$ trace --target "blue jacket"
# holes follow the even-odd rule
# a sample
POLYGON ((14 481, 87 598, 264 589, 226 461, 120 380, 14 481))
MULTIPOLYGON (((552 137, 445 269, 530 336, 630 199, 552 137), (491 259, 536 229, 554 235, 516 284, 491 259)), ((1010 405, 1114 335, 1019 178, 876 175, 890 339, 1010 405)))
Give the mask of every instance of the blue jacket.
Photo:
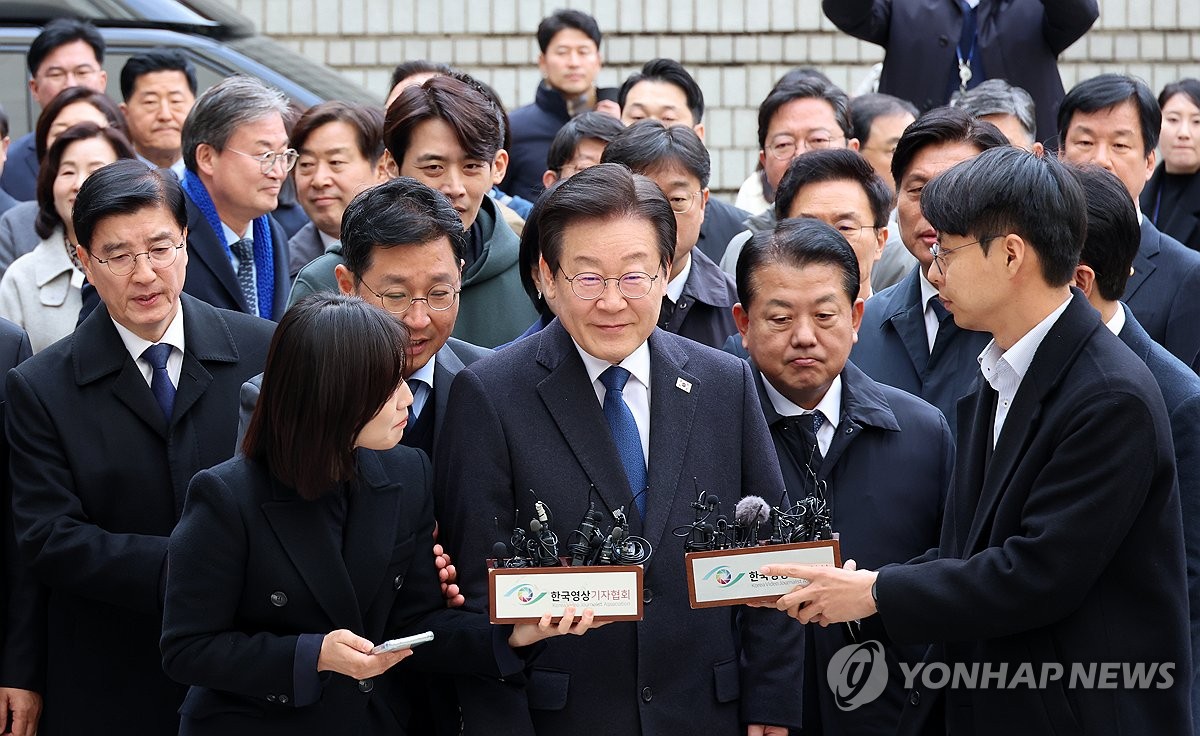
POLYGON ((1196 371, 1200 366, 1200 284, 1200 255, 1157 229, 1148 218, 1144 218, 1141 227, 1141 243, 1133 264, 1133 272, 1128 281, 1123 299, 1150 337, 1196 371))
POLYGON ((947 419, 954 432, 957 400, 971 392, 979 374, 977 358, 992 337, 986 333, 962 330, 953 325, 945 326, 953 331, 944 343, 939 343, 933 353, 929 353, 918 271, 914 268, 902 281, 880 292, 867 300, 857 343, 850 354, 850 360, 873 379, 916 395, 937 407, 947 419))
POLYGON ((21 201, 36 201, 36 184, 40 168, 35 149, 35 135, 31 132, 15 140, 10 145, 6 163, 0 177, 0 187, 14 198, 21 201))

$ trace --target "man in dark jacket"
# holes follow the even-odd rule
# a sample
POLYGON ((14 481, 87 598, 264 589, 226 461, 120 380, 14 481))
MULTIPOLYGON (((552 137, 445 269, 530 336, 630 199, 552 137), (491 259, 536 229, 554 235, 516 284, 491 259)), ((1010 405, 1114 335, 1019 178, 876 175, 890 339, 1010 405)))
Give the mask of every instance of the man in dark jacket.
POLYGON ((596 110, 620 117, 619 108, 615 102, 616 90, 595 88, 595 80, 602 64, 600 50, 601 32, 594 18, 578 10, 560 10, 542 20, 536 33, 540 51, 537 62, 544 79, 539 86, 533 103, 513 110, 509 115, 512 141, 509 166, 500 188, 508 194, 535 201, 542 191, 542 176, 545 171, 548 151, 556 133, 571 117, 589 110, 596 110))
POLYGON ((1037 139, 1044 142, 1054 137, 1056 114, 1064 93, 1056 58, 1089 30, 1099 15, 1098 0, 1001 0, 823 0, 824 13, 839 29, 859 39, 882 46, 886 53, 878 91, 906 99, 923 111, 948 103, 953 91, 971 88, 986 79, 1000 78, 1031 93, 1037 105, 1037 139))

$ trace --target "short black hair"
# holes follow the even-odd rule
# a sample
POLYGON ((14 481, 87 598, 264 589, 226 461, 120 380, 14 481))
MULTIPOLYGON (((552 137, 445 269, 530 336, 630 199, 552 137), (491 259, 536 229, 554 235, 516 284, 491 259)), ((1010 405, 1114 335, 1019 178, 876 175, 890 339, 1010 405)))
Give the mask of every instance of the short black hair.
POLYGON ((759 106, 758 115, 758 141, 760 150, 765 148, 767 134, 772 118, 787 103, 800 99, 818 99, 827 102, 831 107, 840 130, 846 139, 854 138, 854 132, 849 113, 850 100, 845 92, 822 76, 806 73, 797 75, 792 80, 779 82, 759 106))
POLYGON ((624 111, 628 94, 633 87, 644 81, 655 81, 674 85, 684 92, 689 110, 693 118, 693 124, 699 124, 702 120, 705 107, 703 93, 697 82, 678 61, 665 58, 656 58, 645 63, 639 72, 634 72, 623 83, 618 94, 618 105, 624 111))
POLYGON ((153 72, 176 71, 183 73, 191 92, 194 96, 198 89, 195 66, 179 49, 156 47, 130 57, 123 66, 120 75, 120 84, 123 101, 128 102, 132 96, 138 79, 142 76, 153 72))
POLYGON ((128 138, 129 134, 126 120, 118 105, 106 95, 86 87, 77 86, 63 89, 42 109, 35 127, 35 154, 40 162, 45 157, 48 144, 49 131, 65 107, 80 102, 86 102, 94 107, 106 118, 109 126, 118 130, 128 138))
POLYGON ((547 194, 560 185, 563 180, 559 178, 534 203, 520 236, 518 259, 518 269, 522 287, 540 315, 553 314, 533 279, 533 272, 538 266, 541 256, 539 218, 548 198, 547 194))
POLYGON ((845 238, 834 228, 823 222, 813 219, 800 218, 779 221, 774 229, 758 232, 745 244, 738 257, 735 274, 736 287, 739 301, 744 309, 749 309, 755 295, 754 275, 769 265, 787 265, 798 269, 816 265, 829 265, 842 271, 843 288, 851 305, 857 300, 860 289, 860 274, 857 256, 845 238))
POLYGON ((448 238, 456 265, 463 259, 463 223, 447 197, 411 177, 398 177, 368 189, 357 195, 346 208, 342 218, 340 238, 343 259, 347 268, 357 279, 370 268, 374 249, 429 243, 443 237, 448 238))
POLYGON ((103 64, 106 47, 103 37, 94 25, 89 22, 72 18, 57 18, 47 23, 31 44, 26 57, 27 65, 30 76, 36 76, 39 68, 47 56, 60 47, 78 41, 82 41, 92 48, 98 64, 103 64))
POLYGON ((547 153, 547 168, 557 176, 561 174, 562 168, 574 158, 578 147, 581 141, 589 138, 599 140, 608 144, 626 128, 619 120, 607 114, 591 111, 587 111, 572 118, 563 125, 555 135, 547 153))
POLYGON ((1051 287, 1072 283, 1087 229, 1087 211, 1083 189, 1068 167, 1052 155, 1038 155, 1008 145, 985 151, 975 158, 959 163, 925 185, 921 197, 922 212, 933 228, 942 233, 981 238, 981 249, 988 252, 991 238, 1015 233, 1034 249, 1040 261, 1043 278, 1051 287))
POLYGON ((539 24, 537 31, 537 39, 541 52, 545 53, 554 37, 563 30, 569 28, 578 30, 588 36, 595 44, 598 50, 601 44, 602 35, 596 20, 590 15, 580 11, 571 9, 560 9, 543 19, 539 24))
POLYGON ((890 214, 892 195, 888 186, 870 164, 856 151, 848 149, 820 149, 798 156, 790 162, 776 192, 774 207, 777 220, 787 219, 798 191, 807 185, 833 181, 853 181, 862 187, 870 203, 873 227, 886 227, 890 214))
POLYGON ((605 149, 601 162, 623 164, 638 174, 648 175, 664 168, 674 165, 696 177, 702 190, 708 186, 711 169, 710 156, 703 143, 692 129, 686 126, 664 126, 659 120, 641 120, 628 127, 613 139, 605 149))
POLYGON ((612 163, 601 163, 578 173, 542 195, 544 205, 537 219, 542 257, 553 272, 559 269, 565 231, 568 226, 578 222, 617 219, 637 219, 649 222, 655 231, 660 265, 665 268, 672 262, 677 235, 676 217, 660 188, 650 179, 633 173, 626 166, 612 163))
POLYGON ((40 166, 36 184, 36 200, 38 204, 38 212, 34 222, 34 230, 40 238, 46 239, 60 226, 64 225, 55 205, 54 187, 66 148, 77 142, 97 138, 104 140, 110 145, 117 159, 136 159, 136 154, 127 138, 116 128, 99 126, 92 122, 81 122, 65 130, 55 138, 40 166))
POLYGON ((1163 89, 1158 98, 1158 102, 1160 109, 1165 106, 1170 99, 1177 95, 1181 94, 1188 98, 1194 106, 1200 107, 1200 79, 1192 78, 1186 78, 1167 84, 1163 89))
POLYGON ((2 105, 0 105, 0 140, 9 136, 9 120, 7 115, 4 110, 2 105))
POLYGON ((384 143, 399 169, 402 164, 415 129, 421 124, 430 120, 439 119, 451 127, 459 144, 470 158, 491 163, 497 153, 503 146, 505 130, 502 116, 489 96, 471 77, 449 76, 436 76, 417 86, 409 86, 392 102, 385 114, 384 143))
POLYGON ((73 207, 72 218, 78 245, 91 252, 93 231, 101 221, 108 217, 134 214, 145 209, 162 208, 169 212, 182 231, 187 225, 187 214, 183 191, 177 178, 169 171, 165 174, 137 159, 122 159, 98 169, 89 176, 79 190, 73 207))
POLYGON ((1119 178, 1098 165, 1072 167, 1072 172, 1078 179, 1085 197, 1087 214, 1087 234, 1083 244, 1080 262, 1091 267, 1095 274, 1095 285, 1101 297, 1108 301, 1120 300, 1124 294, 1134 259, 1140 247, 1141 235, 1137 212, 1125 186, 1119 178))
POLYGON ((427 74, 450 75, 455 72, 448 64, 421 59, 400 62, 393 70, 389 87, 389 91, 402 81, 416 75, 427 74))
POLYGON ((909 114, 915 119, 919 114, 918 109, 910 102, 891 95, 880 93, 870 93, 857 96, 851 100, 850 105, 851 125, 861 146, 865 146, 869 141, 872 126, 876 118, 896 115, 909 114))
POLYGON ((1130 75, 1107 73, 1080 82, 1067 93, 1060 104, 1057 121, 1060 146, 1065 145, 1067 134, 1073 117, 1076 112, 1087 114, 1116 107, 1127 101, 1134 104, 1139 118, 1144 154, 1148 156, 1157 146, 1161 128, 1161 110, 1149 86, 1143 81, 1130 75))
POLYGON ((266 361, 261 390, 242 445, 245 456, 266 465, 274 477, 306 500, 315 500, 353 479, 357 470, 355 445, 358 435, 395 392, 403 378, 409 337, 402 321, 356 297, 326 292, 307 296, 288 309, 273 334, 266 361))
POLYGON ((962 109, 943 106, 929 110, 908 127, 899 140, 892 159, 892 172, 897 188, 919 152, 929 146, 956 143, 973 145, 982 151, 1011 144, 993 123, 980 120, 962 109))

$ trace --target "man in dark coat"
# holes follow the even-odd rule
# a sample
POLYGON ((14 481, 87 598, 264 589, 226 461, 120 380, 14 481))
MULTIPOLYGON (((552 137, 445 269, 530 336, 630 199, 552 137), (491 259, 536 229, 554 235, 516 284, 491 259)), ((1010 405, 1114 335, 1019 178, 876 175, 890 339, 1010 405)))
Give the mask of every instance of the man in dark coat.
POLYGON ((1044 142, 1054 137, 1056 116, 1064 93, 1056 58, 1089 30, 1100 14, 1097 0, 909 0, 823 0, 824 13, 839 29, 859 39, 882 46, 886 53, 878 91, 908 100, 923 112, 949 102, 951 94, 962 86, 970 88, 987 79, 1002 79, 1029 92, 1035 100, 1037 113, 1037 139, 1044 142), (959 74, 964 68, 969 70, 969 81, 964 83, 959 74))
POLYGON ((102 302, 71 335, 9 372, 7 422, 12 449, 13 523, 21 559, 48 594, 37 617, 45 629, 7 633, 41 637, 41 655, 26 664, 45 671, 45 712, 39 732, 47 736, 103 729, 155 733, 176 733, 184 689, 163 674, 159 645, 168 538, 179 517, 191 476, 232 456, 237 426, 237 396, 243 381, 262 370, 273 325, 256 317, 219 309, 181 293, 188 266, 184 197, 176 178, 129 159, 93 172, 77 196, 74 212, 79 257, 102 302))
POLYGON ((767 575, 783 572, 808 581, 777 603, 801 620, 828 623, 878 616, 892 641, 935 643, 925 668, 945 668, 948 679, 931 669, 905 678, 910 697, 899 734, 929 726, 932 706, 944 700, 945 725, 933 725, 934 733, 1005 734, 1064 734, 1190 733, 1191 665, 1183 531, 1171 429, 1162 395, 1145 363, 1104 326, 1083 295, 1070 289, 1087 225, 1084 195, 1076 178, 1058 160, 1006 147, 985 152, 926 184, 921 207, 939 233, 934 279, 956 322, 994 335, 979 359, 983 381, 959 404, 959 449, 939 547, 921 558, 877 571, 769 565, 767 575))

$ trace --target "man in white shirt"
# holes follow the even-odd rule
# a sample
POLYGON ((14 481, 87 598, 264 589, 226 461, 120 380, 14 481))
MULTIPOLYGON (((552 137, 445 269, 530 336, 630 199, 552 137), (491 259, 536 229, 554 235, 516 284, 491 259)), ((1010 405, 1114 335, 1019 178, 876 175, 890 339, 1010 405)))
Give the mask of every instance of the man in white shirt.
POLYGON ((1071 290, 1087 223, 1083 191, 1074 175, 1058 160, 1006 147, 987 151, 926 184, 921 208, 939 234, 931 277, 957 324, 994 335, 980 359, 985 378, 961 404, 955 476, 939 548, 906 564, 873 571, 788 566, 787 573, 811 581, 778 603, 802 621, 834 622, 861 619, 877 613, 891 641, 935 643, 927 660, 975 668, 1005 666, 1007 671, 971 688, 937 679, 916 680, 900 733, 929 718, 939 695, 945 698, 946 733, 1056 734, 1067 724, 1079 734, 1190 733, 1191 664, 1183 532, 1171 431, 1163 397, 1146 365, 1104 326, 1084 295, 1071 290), (1112 686, 1081 687, 1079 679, 1097 662, 1128 671, 1138 663, 1155 664, 1150 681, 1118 676, 1112 686), (1020 668, 1032 673, 1033 682, 1012 679, 1020 668))

